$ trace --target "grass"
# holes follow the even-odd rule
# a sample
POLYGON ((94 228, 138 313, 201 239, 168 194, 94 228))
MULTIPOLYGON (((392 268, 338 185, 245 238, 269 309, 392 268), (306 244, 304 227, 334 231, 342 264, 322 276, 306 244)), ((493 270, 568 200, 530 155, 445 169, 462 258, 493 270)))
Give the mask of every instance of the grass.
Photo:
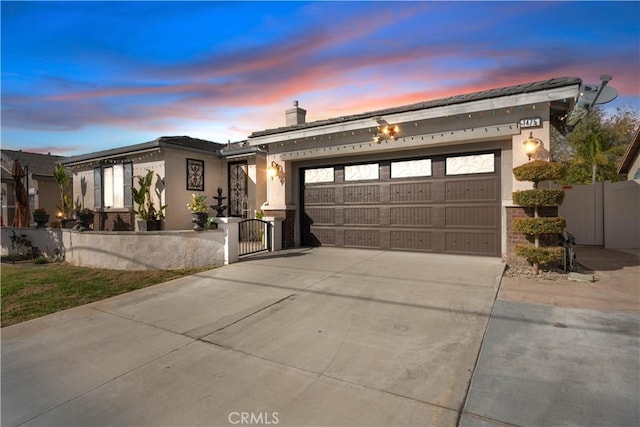
POLYGON ((1 323, 3 327, 117 295, 209 269, 205 268, 164 271, 125 271, 107 270, 77 267, 62 263, 35 264, 31 262, 12 265, 3 262, 0 272, 1 282, 0 290, 1 300, 1 323))

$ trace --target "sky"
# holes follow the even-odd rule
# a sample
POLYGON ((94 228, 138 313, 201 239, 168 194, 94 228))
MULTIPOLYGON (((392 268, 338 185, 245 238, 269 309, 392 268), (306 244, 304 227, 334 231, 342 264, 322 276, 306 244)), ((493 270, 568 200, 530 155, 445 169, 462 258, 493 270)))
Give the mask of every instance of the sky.
POLYGON ((1 21, 1 148, 62 155, 76 155, 150 141, 160 136, 183 135, 224 143, 244 140, 253 132, 285 125, 285 112, 296 99, 307 112, 308 122, 555 77, 574 76, 597 85, 601 74, 614 75, 609 85, 618 90, 620 96, 606 107, 640 106, 640 2, 293 2, 159 1, 63 2, 1 1, 0 6, 1 21))

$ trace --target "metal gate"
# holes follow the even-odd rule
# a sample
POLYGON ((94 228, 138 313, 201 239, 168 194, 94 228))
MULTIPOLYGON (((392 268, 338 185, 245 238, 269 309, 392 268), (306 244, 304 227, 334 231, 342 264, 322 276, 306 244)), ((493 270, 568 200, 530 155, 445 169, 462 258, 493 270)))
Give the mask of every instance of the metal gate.
POLYGON ((264 251, 271 251, 271 224, 268 222, 256 219, 248 219, 240 222, 239 225, 239 256, 251 254, 264 251))

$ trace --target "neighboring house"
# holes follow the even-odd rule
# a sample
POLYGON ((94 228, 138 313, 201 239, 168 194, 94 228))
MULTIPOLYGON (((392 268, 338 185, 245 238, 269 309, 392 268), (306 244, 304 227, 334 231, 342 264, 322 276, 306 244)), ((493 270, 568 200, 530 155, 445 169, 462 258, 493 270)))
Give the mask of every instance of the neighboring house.
POLYGON ((0 149, 1 159, 1 187, 2 225, 10 226, 13 222, 15 206, 15 196, 14 179, 12 175, 13 161, 18 160, 28 175, 28 184, 30 204, 30 213, 32 214, 34 209, 43 208, 50 214, 53 221, 57 213, 57 204, 59 200, 59 192, 58 187, 53 177, 53 172, 57 163, 65 157, 48 154, 43 154, 12 150, 0 149))
POLYGON ((554 79, 462 95, 426 102, 313 122, 305 122, 306 111, 297 106, 287 111, 287 126, 252 133, 248 139, 249 145, 268 152, 267 161, 277 179, 266 180, 268 199, 262 208, 266 215, 283 217, 283 246, 319 245, 496 256, 508 255, 520 237, 511 231, 512 217, 525 214, 523 208, 512 205, 512 191, 531 187, 531 183, 515 181, 511 169, 528 161, 523 144, 530 136, 540 144, 533 158, 548 158, 551 125, 565 133, 580 93, 581 78, 554 79))
POLYGON ((620 166, 618 170, 618 174, 626 174, 628 180, 640 180, 640 129, 637 130, 634 137, 624 156, 620 166))
POLYGON ((151 169, 154 173, 152 193, 156 208, 166 204, 164 230, 188 229, 192 227, 191 217, 187 207, 193 193, 204 193, 208 195, 208 204, 215 204, 213 197, 218 187, 226 188, 226 164, 220 153, 224 145, 209 141, 183 136, 165 136, 149 142, 71 157, 60 162, 72 171, 74 180, 73 197, 83 207, 93 209, 97 214, 94 220, 94 229, 110 231, 115 230, 133 230, 135 226, 134 204, 132 198, 131 186, 137 187, 137 176, 143 176, 151 169))

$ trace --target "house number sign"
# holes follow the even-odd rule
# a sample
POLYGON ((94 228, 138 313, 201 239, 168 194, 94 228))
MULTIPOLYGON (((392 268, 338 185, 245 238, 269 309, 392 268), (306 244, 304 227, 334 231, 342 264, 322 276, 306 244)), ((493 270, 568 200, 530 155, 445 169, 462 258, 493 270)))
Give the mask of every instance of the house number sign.
POLYGON ((542 127, 542 122, 541 117, 533 117, 531 118, 526 118, 520 119, 519 124, 520 128, 524 129, 527 128, 531 128, 542 127))

